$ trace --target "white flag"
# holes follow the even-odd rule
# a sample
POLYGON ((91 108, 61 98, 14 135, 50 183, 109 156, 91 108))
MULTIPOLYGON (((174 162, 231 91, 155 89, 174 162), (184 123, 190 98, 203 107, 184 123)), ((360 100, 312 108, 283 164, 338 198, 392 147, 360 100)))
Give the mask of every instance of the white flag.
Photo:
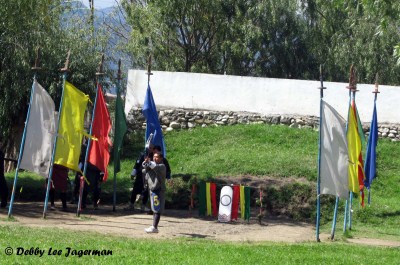
POLYGON ((49 170, 53 147, 53 142, 56 131, 55 118, 55 106, 53 101, 50 96, 43 87, 34 80, 33 87, 34 91, 32 101, 30 108, 30 115, 29 120, 26 126, 26 137, 21 161, 20 168, 35 172, 42 176, 47 177, 49 170))
POLYGON ((320 169, 320 194, 330 194, 347 199, 349 195, 348 180, 348 154, 346 132, 346 122, 332 106, 322 100, 322 120, 320 128, 321 132, 320 169))

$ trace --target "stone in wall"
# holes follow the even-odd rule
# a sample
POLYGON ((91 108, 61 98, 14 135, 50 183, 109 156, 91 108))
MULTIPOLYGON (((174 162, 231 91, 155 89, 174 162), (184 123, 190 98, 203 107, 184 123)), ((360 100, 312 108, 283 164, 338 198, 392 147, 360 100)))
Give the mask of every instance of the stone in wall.
POLYGON ((280 121, 280 123, 286 125, 290 125, 291 123, 291 119, 289 117, 285 116, 281 116, 280 121))
MULTIPOLYGON (((230 111, 220 111, 222 112, 203 110, 167 109, 159 110, 159 117, 162 128, 166 131, 185 129, 191 129, 199 126, 203 127, 214 126, 226 126, 238 124, 264 124, 285 125, 294 128, 310 129, 319 130, 319 117, 314 116, 284 115, 269 115, 265 116, 255 113, 249 113, 245 112, 237 113, 230 111)), ((388 138, 394 141, 400 141, 400 124, 378 124, 378 137, 383 138, 388 138)), ((129 130, 145 129, 146 127, 145 119, 140 108, 134 108, 127 117, 129 130)), ((362 123, 363 130, 367 138, 368 137, 370 123, 362 123)))
POLYGON ((280 116, 272 116, 271 119, 271 124, 276 124, 276 125, 280 123, 280 116))

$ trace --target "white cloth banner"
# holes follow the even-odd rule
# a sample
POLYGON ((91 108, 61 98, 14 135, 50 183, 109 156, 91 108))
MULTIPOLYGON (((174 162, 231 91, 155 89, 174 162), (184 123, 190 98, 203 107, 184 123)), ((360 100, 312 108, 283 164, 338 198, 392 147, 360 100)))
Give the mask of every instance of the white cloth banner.
POLYGON ((348 153, 346 133, 346 122, 332 106, 322 100, 321 99, 322 109, 322 124, 320 127, 321 132, 320 169, 320 194, 331 194, 342 198, 347 199, 349 195, 348 180, 348 153))
POLYGON ((44 177, 47 177, 49 170, 53 147, 53 142, 56 131, 55 114, 55 106, 53 101, 50 96, 43 87, 34 80, 32 89, 34 89, 32 101, 30 108, 30 115, 26 130, 26 135, 23 154, 21 159, 20 168, 32 171, 44 177))

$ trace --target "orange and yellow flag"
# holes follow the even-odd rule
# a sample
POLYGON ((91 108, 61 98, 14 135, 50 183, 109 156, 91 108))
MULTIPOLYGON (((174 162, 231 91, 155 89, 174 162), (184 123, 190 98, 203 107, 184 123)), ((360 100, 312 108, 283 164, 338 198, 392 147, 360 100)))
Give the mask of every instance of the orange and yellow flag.
MULTIPOLYGON (((348 144, 349 168, 348 172, 349 182, 349 190, 355 193, 363 192, 364 184, 364 172, 363 168, 362 147, 360 136, 358 130, 358 123, 356 119, 356 106, 353 100, 349 110, 349 116, 347 136, 348 144)), ((363 206, 363 196, 361 196, 361 203, 363 206)))

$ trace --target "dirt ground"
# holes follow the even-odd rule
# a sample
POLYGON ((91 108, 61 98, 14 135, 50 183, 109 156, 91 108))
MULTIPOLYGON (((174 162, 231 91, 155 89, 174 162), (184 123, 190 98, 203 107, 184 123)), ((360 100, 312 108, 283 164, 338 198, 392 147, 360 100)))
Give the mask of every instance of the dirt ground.
MULTIPOLYGON (((168 239, 183 237, 190 238, 203 238, 213 240, 237 242, 259 242, 263 241, 286 242, 306 242, 315 241, 315 227, 311 224, 296 222, 285 219, 262 219, 261 226, 255 216, 248 223, 241 220, 229 223, 219 223, 216 218, 208 217, 199 217, 197 211, 171 210, 167 209, 161 219, 159 226, 159 233, 150 235, 145 233, 144 229, 152 224, 152 216, 138 210, 132 211, 123 210, 124 205, 118 205, 114 213, 111 205, 102 205, 97 211, 90 208, 81 213, 80 217, 76 217, 76 210, 75 205, 69 205, 68 212, 60 211, 61 206, 56 203, 56 210, 48 209, 47 216, 43 220, 43 203, 13 203, 13 217, 17 220, 16 224, 31 227, 57 227, 63 229, 69 229, 77 231, 90 231, 104 234, 117 235, 130 238, 145 238, 154 237, 168 239)), ((400 247, 400 242, 374 239, 359 239, 355 238, 347 240, 353 243, 383 246, 400 247)), ((6 217, 8 212, 6 209, 0 209, 0 225, 10 224, 6 217)), ((329 241, 329 234, 320 234, 321 241, 329 241)))

